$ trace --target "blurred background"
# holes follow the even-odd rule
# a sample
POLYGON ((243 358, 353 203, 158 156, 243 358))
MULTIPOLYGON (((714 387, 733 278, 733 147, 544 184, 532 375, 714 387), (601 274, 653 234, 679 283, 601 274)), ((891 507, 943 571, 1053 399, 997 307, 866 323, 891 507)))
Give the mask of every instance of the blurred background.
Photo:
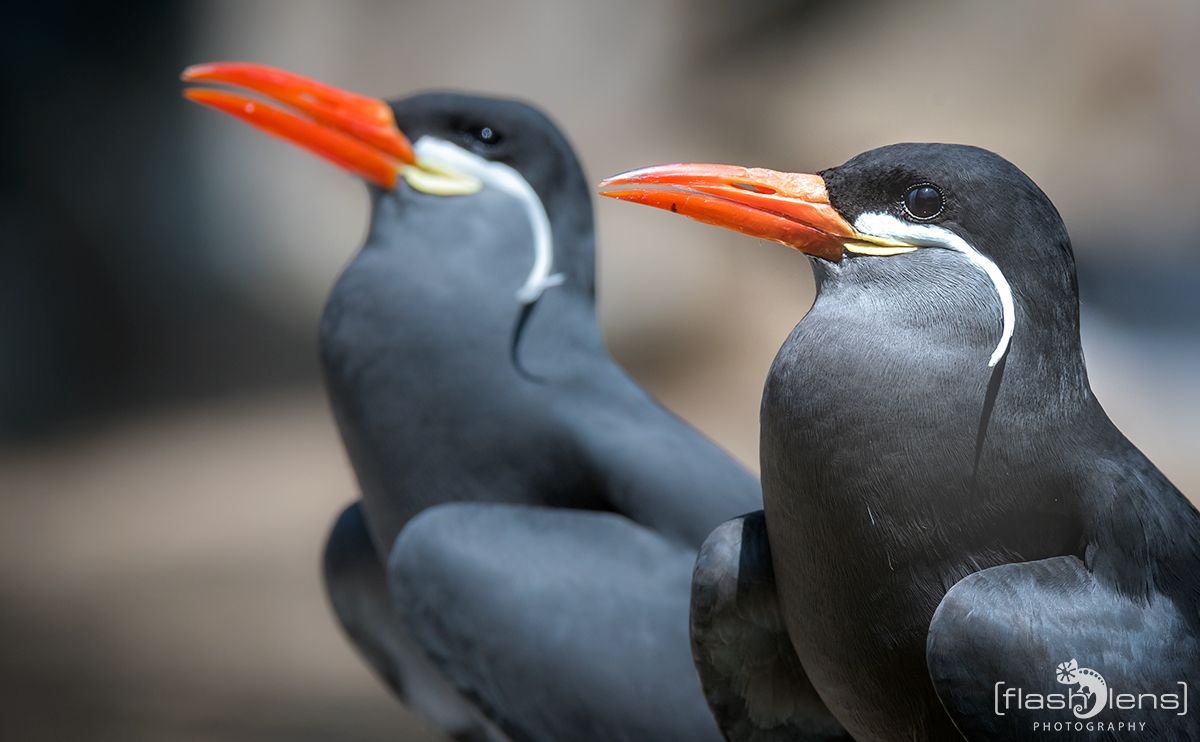
MULTIPOLYGON (((325 293, 362 238, 368 214, 363 186, 325 163, 180 99, 179 70, 193 62, 234 59, 275 64, 352 90, 385 97, 443 86, 523 97, 546 108, 569 132, 593 180, 636 165, 684 160, 725 161, 801 171, 834 165, 867 148, 902 140, 968 142, 996 150, 1024 168, 1056 202, 1072 233, 1080 272, 1085 344, 1095 390, 1119 426, 1193 499, 1200 495, 1200 115, 1200 5, 1186 0, 1044 2, 697 0, 574 2, 317 2, 309 0, 91 3, 49 0, 0 10, 0 74, 5 112, 0 122, 0 410, 0 739, 181 740, 438 739, 391 700, 350 649, 325 604, 317 565, 326 530, 356 489, 319 385, 314 332, 325 293)), ((598 207, 601 316, 613 353, 665 403, 755 467, 760 385, 777 347, 813 299, 809 267, 792 253, 645 209, 607 201, 598 207)))

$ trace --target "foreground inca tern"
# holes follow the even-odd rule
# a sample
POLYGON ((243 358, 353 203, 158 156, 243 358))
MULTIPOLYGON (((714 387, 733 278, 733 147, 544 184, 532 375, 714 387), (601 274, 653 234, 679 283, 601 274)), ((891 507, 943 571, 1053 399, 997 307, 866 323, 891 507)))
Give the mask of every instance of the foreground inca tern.
POLYGON ((653 167, 616 176, 601 184, 604 195, 653 206, 787 245, 811 256, 818 287, 816 302, 781 347, 766 381, 760 414, 764 513, 724 524, 703 545, 693 585, 693 644, 706 694, 732 739, 754 739, 774 727, 732 712, 754 707, 788 713, 788 677, 811 682, 839 721, 858 740, 1031 739, 1090 730, 1117 737, 1135 722, 1147 739, 1200 739, 1200 715, 1194 708, 1200 675, 1200 514, 1111 422, 1089 388, 1080 342, 1077 288, 1071 243, 1060 216, 1046 195, 1016 167, 991 152, 964 145, 900 144, 869 151, 817 176, 696 163, 653 167))

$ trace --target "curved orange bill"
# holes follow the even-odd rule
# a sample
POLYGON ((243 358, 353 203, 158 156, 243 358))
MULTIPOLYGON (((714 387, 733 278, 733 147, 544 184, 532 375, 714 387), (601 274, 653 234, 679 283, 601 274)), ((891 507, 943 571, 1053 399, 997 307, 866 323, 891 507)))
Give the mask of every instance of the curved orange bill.
POLYGON ((356 94, 280 69, 253 63, 226 62, 196 65, 188 68, 180 75, 184 81, 218 83, 240 87, 290 107, 294 112, 236 92, 207 88, 187 88, 183 94, 190 100, 220 110, 270 134, 291 142, 379 186, 390 189, 394 187, 400 167, 416 163, 411 143, 396 126, 391 109, 385 101, 356 94))
POLYGON ((831 205, 823 179, 818 175, 786 173, 766 169, 714 164, 672 164, 634 170, 608 178, 600 183, 600 195, 669 210, 702 222, 731 229, 748 235, 781 243, 810 255, 832 261, 840 261, 846 244, 864 239, 831 205))

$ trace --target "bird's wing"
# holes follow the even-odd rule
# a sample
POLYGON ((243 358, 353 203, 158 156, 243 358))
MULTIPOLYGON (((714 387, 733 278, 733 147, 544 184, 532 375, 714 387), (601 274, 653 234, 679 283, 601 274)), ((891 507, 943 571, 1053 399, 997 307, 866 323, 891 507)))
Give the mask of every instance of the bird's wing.
POLYGON ((324 580, 332 607, 350 640, 375 671, 402 700, 453 738, 462 742, 493 742, 506 739, 454 689, 416 643, 393 608, 387 588, 384 567, 370 538, 360 504, 355 502, 344 510, 335 523, 326 545, 323 560, 324 580))
POLYGON ((1200 715, 1190 707, 1200 700, 1200 634, 1196 633, 1200 616, 1187 616, 1174 602, 1159 593, 1146 601, 1123 595, 1098 582, 1077 557, 1063 556, 1032 562, 1001 565, 969 575, 949 590, 932 618, 927 645, 927 661, 936 692, 957 726, 968 739, 1022 740, 1038 738, 1043 734, 1077 737, 1081 730, 1105 739, 1124 738, 1135 732, 1143 739, 1200 739, 1200 715), (1128 709, 1129 700, 1120 694, 1130 694, 1141 708, 1128 709), (1187 714, 1166 707, 1187 702, 1187 714), (1097 701, 1101 684, 1108 699, 1097 701))
POLYGON ((398 537, 388 563, 389 585, 397 606, 419 642, 453 683, 505 731, 517 739, 590 740, 719 740, 719 733, 705 704, 688 652, 687 611, 693 553, 616 514, 503 504, 455 503, 431 507, 409 522, 398 537))
POLYGON ((819 698, 792 648, 776 594, 774 575, 763 515, 760 511, 722 523, 704 542, 695 565, 692 587, 691 634, 694 661, 708 702, 726 738, 733 740, 815 740, 850 739, 819 698))

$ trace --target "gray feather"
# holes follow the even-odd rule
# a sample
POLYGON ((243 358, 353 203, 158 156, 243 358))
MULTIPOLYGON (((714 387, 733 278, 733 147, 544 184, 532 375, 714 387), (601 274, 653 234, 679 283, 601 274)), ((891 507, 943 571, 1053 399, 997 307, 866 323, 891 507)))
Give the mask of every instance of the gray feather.
POLYGON ((461 742, 500 742, 504 736, 482 717, 443 677, 412 637, 392 606, 392 599, 387 590, 384 568, 372 544, 359 503, 353 503, 342 512, 332 530, 324 554, 324 579, 333 609, 347 636, 371 667, 400 698, 438 726, 452 738, 461 742))
POLYGON ((434 506, 410 521, 400 535, 388 563, 389 584, 409 628, 449 679, 515 740, 719 740, 690 663, 685 617, 693 552, 619 515, 516 505, 463 503, 434 506))
MULTIPOLYGON (((1102 675, 1111 693, 1152 694, 1180 691, 1179 682, 1187 683, 1193 696, 1200 677, 1200 643, 1195 628, 1196 616, 1187 616, 1175 602, 1161 594, 1148 603, 1120 593, 1099 582, 1078 558, 1066 556, 1032 562, 997 566, 965 577, 948 592, 933 617, 927 645, 927 660, 937 694, 958 727, 968 739, 1009 740, 1079 738, 1078 732, 1040 734, 1033 730, 1035 721, 1079 721, 1071 710, 1023 710, 1002 702, 999 715, 996 708, 997 683, 1036 694, 1066 693, 1072 686, 1056 681, 1056 666, 1071 660, 1102 675)), ((1200 715, 1179 716, 1170 711, 1105 708, 1089 721, 1103 723, 1123 721, 1146 722, 1137 736, 1144 739, 1200 739, 1200 715)), ((1090 739, 1124 739, 1132 732, 1103 729, 1089 734, 1090 739)))
POLYGON ((693 656, 707 699, 726 738, 753 742, 850 739, 821 701, 794 652, 780 611, 763 514, 759 511, 721 524, 706 540, 696 561, 692 585, 691 630, 693 656))

